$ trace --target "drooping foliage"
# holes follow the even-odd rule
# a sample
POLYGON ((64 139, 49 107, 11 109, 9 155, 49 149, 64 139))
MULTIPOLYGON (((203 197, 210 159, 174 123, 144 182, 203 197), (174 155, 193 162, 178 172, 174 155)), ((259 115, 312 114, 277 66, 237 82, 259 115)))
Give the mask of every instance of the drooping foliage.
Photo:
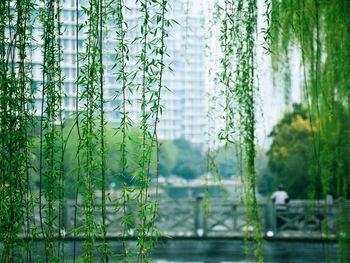
MULTIPOLYGON (((0 224, 1 260, 5 262, 33 261, 34 238, 43 239, 44 254, 38 259, 47 262, 65 260, 64 236, 69 235, 74 238, 73 254, 76 262, 76 238, 84 238, 82 258, 83 262, 93 262, 98 254, 101 261, 107 262, 114 256, 108 243, 107 213, 116 213, 120 219, 123 248, 120 257, 123 261, 149 262, 150 252, 159 234, 155 224, 158 206, 158 183, 160 148, 157 132, 159 120, 163 110, 161 103, 166 65, 168 29, 174 22, 166 17, 170 7, 168 0, 138 0, 132 1, 110 0, 71 1, 68 10, 74 12, 74 48, 77 56, 73 59, 74 76, 67 76, 62 67, 66 45, 62 20, 62 5, 68 2, 59 0, 5 0, 0 2, 0 193, 0 224), (63 118, 69 116, 69 110, 62 107, 65 101, 64 90, 65 79, 75 82, 73 119, 74 123, 66 130, 63 118), (72 205, 65 202, 67 191, 73 187, 68 182, 74 182, 74 201, 73 230, 66 232, 64 219, 66 210, 72 205), (110 136, 105 112, 108 103, 118 117, 115 137, 110 136), (131 131, 135 124, 129 111, 131 106, 137 108, 140 114, 135 119, 140 129, 135 140, 131 131), (106 78, 114 76, 116 91, 112 99, 107 96, 106 78), (134 252, 125 241, 133 228, 137 239, 137 248, 134 252), (116 181, 120 191, 113 198, 107 190, 109 181, 116 181), (125 16, 131 10, 136 11, 135 25, 129 25, 125 16), (111 45, 115 52, 112 66, 105 62, 111 45), (108 152, 119 152, 118 158, 110 160, 108 152), (155 194, 151 194, 150 186, 152 179, 156 183, 155 194), (32 140, 33 130, 39 131, 40 137, 32 140), (35 28, 38 38, 32 38, 33 23, 35 28), (66 150, 72 146, 76 148, 67 155, 66 150), (39 125, 34 124, 34 116, 39 119, 39 125), (102 238, 102 246, 96 242, 97 238, 102 238), (32 184, 35 178, 39 179, 38 185, 32 184), (40 57, 39 68, 35 60, 40 57), (113 41, 107 41, 109 33, 113 41), (136 159, 130 158, 131 152, 136 159)), ((281 61, 288 61, 289 50, 294 44, 300 46, 305 84, 305 99, 308 103, 313 137, 313 165, 310 172, 312 182, 322 181, 322 194, 314 186, 313 197, 323 196, 332 192, 331 183, 336 182, 336 196, 340 197, 339 208, 341 259, 346 262, 346 243, 348 239, 345 198, 348 193, 348 169, 349 127, 346 123, 349 109, 349 35, 349 4, 345 1, 302 0, 294 1, 273 0, 271 5, 267 0, 265 39, 266 49, 271 50, 275 70, 281 61)), ((220 42, 222 50, 221 71, 216 78, 224 104, 224 127, 219 135, 221 139, 236 146, 245 188, 243 202, 247 209, 247 229, 254 228, 255 256, 258 262, 262 262, 262 235, 256 198, 255 145, 255 112, 257 90, 255 69, 257 22, 257 0, 223 0, 217 15, 221 19, 220 42)), ((215 154, 209 148, 207 172, 217 173, 213 159, 215 154)))
POLYGON ((349 49, 350 41, 350 2, 338 0, 333 1, 313 0, 305 0, 285 1, 273 0, 272 4, 271 17, 271 29, 272 43, 271 47, 274 69, 283 68, 283 60, 289 62, 293 60, 290 55, 292 49, 298 49, 301 56, 300 63, 303 70, 303 89, 304 99, 308 108, 313 134, 313 147, 312 168, 309 174, 311 183, 311 197, 319 199, 331 194, 339 198, 339 238, 341 246, 340 253, 340 262, 346 262, 349 230, 347 222, 346 203, 346 197, 349 192, 349 155, 342 151, 349 148, 349 136, 348 117, 350 92, 349 94, 350 53, 349 49), (332 191, 334 182, 336 182, 337 188, 335 192, 332 191), (317 188, 317 182, 321 182, 321 187, 317 188), (338 148, 341 142, 342 147, 338 148))
MULTIPOLYGON (((96 189, 101 188, 102 196, 101 204, 102 210, 102 221, 101 228, 104 240, 106 236, 105 229, 105 174, 104 119, 103 75, 102 46, 103 37, 104 9, 103 2, 97 0, 89 2, 87 7, 83 9, 87 19, 85 26, 81 28, 86 31, 87 37, 85 40, 85 51, 82 56, 81 60, 83 64, 78 82, 82 87, 82 91, 79 98, 83 105, 80 110, 82 111, 81 124, 81 138, 79 155, 81 153, 81 166, 83 178, 81 178, 83 197, 84 195, 82 210, 85 218, 82 231, 84 231, 86 238, 84 245, 84 252, 83 259, 88 262, 92 261, 95 247, 95 241, 99 227, 95 218, 96 201, 97 198, 95 194, 96 189)), ((107 252, 105 246, 103 250, 104 258, 107 252)))
MULTIPOLYGON (((168 68, 165 61, 167 30, 173 22, 165 17, 169 9, 168 0, 152 1, 135 1, 142 23, 137 29, 130 30, 124 15, 130 10, 124 1, 108 1, 100 0, 71 2, 57 0, 29 1, 1 1, 0 41, 1 49, 1 108, 0 112, 1 126, 1 236, 2 250, 1 262, 32 261, 33 238, 43 239, 44 253, 40 257, 47 262, 64 260, 64 235, 74 236, 74 262, 76 258, 76 238, 84 237, 82 258, 83 262, 93 262, 96 252, 100 253, 102 262, 108 262, 111 254, 107 238, 107 205, 115 205, 115 213, 122 211, 122 236, 126 239, 130 227, 136 228, 138 243, 137 260, 141 262, 148 261, 150 251, 159 233, 154 223, 157 213, 157 196, 152 200, 148 189, 152 175, 157 182, 159 157, 159 144, 157 134, 158 122, 162 113, 161 93, 164 88, 163 73, 168 68), (73 76, 61 67, 63 59, 69 58, 70 44, 63 35, 72 28, 63 28, 62 17, 62 5, 74 4, 74 24, 72 33, 75 39, 71 48, 76 51, 73 76), (105 84, 107 74, 116 76, 116 96, 108 98, 118 106, 114 109, 121 117, 115 138, 110 132, 105 113, 107 100, 105 84), (141 114, 139 122, 141 128, 135 140, 129 129, 135 129, 128 112, 132 103, 138 104, 141 114), (105 63, 106 49, 111 50, 106 41, 110 26, 114 31, 115 63, 113 67, 105 63), (64 220, 68 200, 65 195, 74 199, 73 231, 67 233, 64 220), (69 115, 64 91, 72 93, 64 87, 66 81, 74 81, 75 91, 74 111, 69 115), (107 182, 117 181, 122 194, 116 199, 109 197, 107 182), (107 159, 109 151, 118 152, 119 160, 107 159), (132 214, 125 209, 136 204, 138 208, 132 214), (32 38, 32 26, 35 22, 35 34, 39 38, 32 38), (129 165, 134 165, 136 172, 131 175, 129 165), (64 117, 73 117, 74 122, 64 121, 64 117), (96 243, 97 236, 102 238, 102 246, 96 243), (130 144, 135 149, 130 159, 130 144), (112 168, 115 178, 110 178, 112 168)), ((123 261, 127 261, 129 250, 124 243, 123 261)))
POLYGON ((30 259, 31 255, 30 245, 17 239, 23 232, 29 240, 33 235, 33 216, 31 212, 33 205, 32 195, 28 170, 30 169, 29 136, 28 131, 31 125, 31 115, 32 105, 30 85, 30 61, 28 50, 31 40, 31 26, 30 19, 33 9, 32 1, 1 1, 0 6, 0 118, 0 190, 0 239, 2 246, 1 262, 12 262, 19 256, 24 259, 30 259))
POLYGON ((230 144, 236 144, 238 149, 239 160, 242 165, 241 174, 244 187, 244 193, 243 202, 246 207, 247 221, 247 226, 253 226, 255 243, 254 255, 259 263, 263 261, 262 250, 262 236, 256 197, 256 181, 255 160, 256 156, 255 143, 255 125, 256 121, 255 112, 257 90, 255 69, 257 22, 257 4, 255 0, 245 1, 234 1, 226 0, 218 7, 221 9, 222 17, 220 35, 220 41, 222 53, 222 58, 220 62, 222 70, 218 75, 218 83, 222 88, 222 92, 224 104, 224 114, 223 118, 225 125, 220 134, 220 139, 230 144))
POLYGON ((42 235, 45 239, 45 260, 54 259, 63 252, 63 245, 60 245, 56 255, 55 251, 53 237, 58 234, 61 237, 62 221, 63 217, 62 213, 63 207, 63 138, 62 99, 63 95, 62 90, 63 79, 61 69, 62 52, 60 40, 61 35, 60 6, 59 1, 44 1, 39 11, 39 16, 43 26, 42 33, 42 38, 43 42, 42 51, 43 60, 42 67, 41 99, 40 126, 40 130, 39 175, 40 179, 39 202, 40 226, 42 235), (59 203, 57 209, 57 201, 59 203))

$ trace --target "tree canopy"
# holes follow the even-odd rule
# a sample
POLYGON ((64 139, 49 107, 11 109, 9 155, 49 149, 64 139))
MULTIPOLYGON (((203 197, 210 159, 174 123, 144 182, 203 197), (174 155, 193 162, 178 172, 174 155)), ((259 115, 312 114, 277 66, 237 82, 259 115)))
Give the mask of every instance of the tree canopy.
POLYGON ((309 166, 311 163, 311 158, 313 146, 313 141, 311 124, 306 111, 300 104, 294 104, 291 112, 285 113, 283 117, 273 129, 270 135, 272 142, 271 146, 267 154, 269 158, 268 164, 274 180, 273 184, 275 188, 276 186, 282 183, 292 198, 299 199, 304 199, 309 197, 308 193, 309 189, 305 186, 309 185, 310 181, 309 174, 309 166))

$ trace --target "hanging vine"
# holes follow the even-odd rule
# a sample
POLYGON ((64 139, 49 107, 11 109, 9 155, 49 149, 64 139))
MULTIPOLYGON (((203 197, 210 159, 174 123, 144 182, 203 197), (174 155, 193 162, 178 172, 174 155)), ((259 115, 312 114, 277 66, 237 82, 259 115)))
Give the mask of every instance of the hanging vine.
POLYGON ((58 189, 58 240, 58 258, 65 260, 65 250, 64 239, 66 230, 64 229, 65 225, 65 197, 64 193, 65 189, 65 176, 64 163, 65 159, 64 155, 65 149, 64 131, 63 108, 63 101, 64 93, 63 88, 64 84, 64 80, 61 67, 62 59, 63 52, 61 39, 62 35, 62 20, 61 22, 62 5, 60 0, 58 0, 56 4, 56 15, 57 19, 56 23, 57 33, 57 75, 58 94, 57 103, 57 119, 56 123, 58 123, 57 139, 58 147, 58 189))
MULTIPOLYGON (((41 217, 40 219, 43 236, 45 240, 45 257, 46 261, 57 258, 60 252, 56 255, 53 239, 56 235, 61 236, 63 201, 62 197, 63 169, 63 131, 62 127, 63 123, 62 116, 62 84, 63 84, 60 65, 61 61, 61 44, 59 39, 61 35, 60 28, 60 2, 51 0, 49 1, 44 1, 40 15, 43 31, 43 47, 42 84, 41 127, 40 150, 40 187, 44 196, 40 195, 40 208, 41 217), (57 211, 57 201, 59 202, 57 211)), ((63 244, 59 243, 59 250, 63 250, 63 244)))
MULTIPOLYGON (((167 88, 164 83, 164 73, 167 69, 170 70, 165 61, 165 57, 168 56, 166 41, 169 35, 168 30, 173 25, 174 21, 167 18, 166 15, 170 7, 168 0, 160 0, 157 4, 158 11, 154 18, 156 22, 156 33, 159 29, 159 36, 156 40, 157 47, 154 50, 154 55, 157 57, 156 60, 158 71, 156 75, 156 81, 155 90, 153 91, 154 97, 152 101, 152 94, 151 97, 151 116, 153 119, 153 129, 151 143, 151 147, 155 149, 155 185, 156 191, 153 203, 151 204, 150 211, 149 228, 148 230, 151 236, 150 249, 154 247, 159 235, 155 222, 158 211, 159 172, 160 150, 160 144, 158 138, 158 125, 160 121, 160 118, 163 112, 163 105, 161 105, 161 96, 163 91, 167 88)), ((151 159, 148 159, 148 173, 150 173, 151 159)), ((148 198, 148 194, 146 194, 146 198, 148 198)))
MULTIPOLYGON (((165 88, 164 73, 167 68, 167 39, 173 20, 166 18, 169 8, 169 0, 136 0, 135 4, 141 17, 132 40, 126 36, 131 31, 124 16, 129 9, 124 0, 91 0, 80 6, 77 0, 75 4, 76 93, 75 125, 78 135, 78 143, 76 155, 77 169, 72 172, 76 177, 74 221, 74 263, 76 251, 76 238, 84 237, 83 262, 92 262, 97 249, 103 262, 108 262, 112 254, 107 238, 108 170, 107 157, 105 91, 106 61, 105 57, 108 14, 112 14, 117 38, 115 66, 118 92, 115 99, 120 102, 116 109, 121 117, 117 132, 123 135, 119 145, 120 157, 117 177, 122 189, 115 209, 122 212, 123 261, 132 260, 126 240, 136 226, 137 262, 147 262, 160 233, 155 224, 158 208, 159 144, 158 125, 163 111, 162 93, 165 88), (141 143, 139 147, 138 170, 130 177, 128 170, 128 153, 129 129, 134 125, 128 107, 139 104, 141 143), (87 18, 85 23, 79 24, 80 9, 87 18), (85 44, 85 51, 80 58, 79 51, 82 40, 85 44), (84 220, 78 227, 78 215, 81 210, 84 220), (153 180, 156 188, 153 197, 150 188, 153 180), (98 237, 102 238, 102 247, 95 244, 98 237), (83 197, 83 204, 78 204, 80 193, 83 197), (95 215, 100 212, 102 216, 101 222, 95 215), (84 39, 80 39, 79 32, 85 33, 84 39), (136 204, 136 213, 130 208, 136 204), (101 192, 101 200, 97 196, 97 191, 101 192)), ((5 0, 0 2, 0 237, 2 262, 33 261, 33 239, 38 237, 44 240, 45 254, 41 261, 65 261, 65 210, 66 192, 65 149, 70 137, 64 138, 63 86, 64 82, 61 66, 63 59, 62 39, 61 0, 5 0), (32 25, 38 10, 42 40, 36 40, 41 47, 42 61, 40 96, 39 122, 39 164, 36 171, 31 165, 36 148, 31 145, 34 122, 32 61, 27 53, 33 52, 32 25), (38 198, 32 191, 31 173, 39 176, 38 198), (39 230, 35 224, 35 200, 38 200, 39 230)), ((350 26, 350 5, 347 1, 295 0, 264 0, 264 49, 272 55, 274 71, 282 67, 285 75, 285 97, 288 102, 290 86, 290 53, 296 45, 300 50, 304 76, 305 100, 308 104, 313 134, 312 165, 308 172, 313 183, 310 187, 311 197, 320 199, 332 194, 337 198, 338 216, 339 262, 348 262, 349 231, 347 201, 349 196, 350 116, 350 26)), ((227 145, 236 145, 244 189, 243 203, 247 208, 247 228, 254 231, 256 261, 262 262, 262 234, 256 197, 255 147, 256 103, 257 86, 255 67, 256 62, 257 0, 225 0, 217 13, 222 19, 220 30, 221 72, 217 74, 216 80, 224 107, 224 127, 218 135, 227 145)), ((209 195, 209 174, 219 174, 215 162, 215 145, 208 142, 206 195, 209 195)), ((184 0, 185 12, 189 12, 189 0, 184 0)), ((215 116, 209 114, 209 125, 213 124, 215 116)), ((211 106, 221 99, 213 96, 211 106)), ((186 36, 189 21, 186 16, 186 36)))
POLYGON ((138 89, 141 94, 140 105, 141 114, 140 127, 142 134, 142 142, 140 146, 139 166, 139 170, 136 175, 136 182, 138 186, 139 193, 137 195, 138 216, 140 221, 136 229, 138 237, 138 243, 139 251, 137 261, 142 263, 145 259, 147 254, 146 240, 147 236, 146 222, 148 217, 148 207, 149 203, 146 202, 147 198, 147 191, 149 184, 149 175, 147 172, 147 165, 148 161, 151 157, 152 151, 152 146, 147 143, 150 139, 150 135, 148 121, 150 116, 147 108, 150 91, 155 80, 151 77, 152 58, 150 56, 152 44, 150 37, 152 28, 151 20, 151 14, 152 2, 148 0, 144 1, 139 1, 140 5, 139 11, 142 15, 142 24, 140 27, 140 40, 141 52, 138 59, 137 64, 140 74, 140 82, 138 89))
POLYGON ((313 128, 313 148, 310 154, 312 162, 308 173, 312 183, 309 187, 312 198, 322 199, 331 194, 338 199, 338 238, 340 246, 339 253, 339 262, 348 262, 349 255, 347 251, 349 234, 349 225, 344 223, 349 219, 345 207, 346 199, 349 195, 349 178, 348 174, 349 162, 347 151, 349 147, 349 128, 347 124, 349 117, 349 77, 350 67, 348 62, 350 55, 348 47, 350 43, 349 12, 349 3, 345 1, 321 1, 317 0, 279 1, 272 1, 271 28, 273 61, 274 65, 280 65, 281 58, 291 62, 289 48, 295 46, 301 51, 301 64, 304 74, 304 90, 305 102, 308 106, 313 128))
POLYGON ((138 66, 141 74, 140 78, 141 82, 139 86, 141 97, 140 101, 141 113, 140 126, 142 133, 142 144, 140 145, 139 170, 136 175, 136 180, 139 187, 139 193, 137 194, 138 206, 138 215, 140 222, 136 229, 138 234, 138 243, 139 249, 138 258, 138 262, 148 261, 150 250, 154 245, 153 234, 157 240, 158 233, 154 222, 156 217, 157 211, 158 176, 159 148, 157 133, 158 122, 163 110, 160 101, 163 88, 163 72, 165 68, 164 58, 166 54, 166 49, 165 40, 168 35, 167 28, 171 26, 172 22, 164 17, 168 9, 168 1, 164 0, 160 1, 147 1, 139 1, 141 6, 139 10, 142 14, 143 23, 140 27, 141 39, 140 37, 141 52, 136 63, 138 66), (155 163, 156 199, 152 202, 149 191, 149 186, 151 182, 151 164, 155 163), (154 160, 154 150, 155 152, 155 161, 154 160))
MULTIPOLYGON (((221 177, 219 168, 216 162, 220 140, 218 140, 218 128, 217 119, 221 118, 220 106, 221 106, 219 98, 220 98, 220 85, 218 85, 219 75, 216 64, 214 67, 216 48, 208 44, 206 46, 206 58, 210 67, 207 73, 211 82, 209 85, 213 87, 207 91, 207 104, 208 102, 207 121, 208 128, 207 132, 206 167, 206 172, 204 185, 205 189, 203 203, 203 208, 206 216, 209 216, 211 208, 211 199, 209 189, 209 181, 221 184, 221 177)), ((216 36, 215 25, 220 23, 220 10, 216 1, 210 4, 212 5, 208 5, 206 10, 202 10, 211 15, 206 24, 202 25, 202 30, 204 30, 207 25, 208 29, 206 36, 206 42, 210 42, 211 39, 215 39, 216 36)))
POLYGON ((80 109, 79 105, 80 99, 80 91, 79 87, 80 77, 80 67, 79 42, 80 41, 79 36, 80 27, 79 20, 79 0, 75 0, 75 47, 76 51, 75 62, 76 71, 75 88, 75 125, 77 133, 78 139, 79 144, 77 148, 76 157, 77 164, 76 171, 76 179, 77 185, 75 193, 74 207, 73 230, 74 241, 73 242, 73 262, 75 263, 76 259, 76 248, 77 226, 78 204, 78 199, 80 191, 80 186, 82 182, 81 173, 82 172, 81 165, 81 156, 80 152, 82 140, 80 124, 80 109))
POLYGON ((30 168, 29 161, 30 156, 29 149, 29 133, 32 123, 32 112, 30 112, 32 94, 30 88, 31 79, 27 53, 31 37, 31 29, 29 21, 34 5, 29 1, 2 1, 0 5, 1 10, 0 27, 0 121, 0 135, 1 139, 0 146, 1 151, 0 156, 0 200, 0 241, 2 245, 1 262, 13 262, 19 260, 31 259, 31 246, 30 239, 26 242, 17 239, 23 230, 27 238, 32 235, 31 226, 33 219, 31 212, 33 202, 29 179, 29 172, 30 168), (25 251, 25 256, 21 253, 25 251))
MULTIPOLYGON (((221 58, 222 71, 219 75, 219 83, 224 87, 222 94, 225 100, 224 113, 225 127, 219 135, 221 139, 230 144, 236 144, 238 147, 238 151, 242 156, 241 161, 243 162, 242 179, 244 188, 243 193, 243 202, 246 208, 247 221, 246 230, 246 237, 248 237, 250 227, 254 230, 255 249, 253 254, 258 262, 263 262, 262 239, 262 230, 258 210, 258 206, 256 198, 256 183, 255 160, 256 155, 255 146, 255 98, 256 94, 255 57, 255 45, 257 17, 257 12, 256 1, 252 0, 248 1, 232 1, 226 0, 221 8, 223 11, 223 16, 220 40, 222 51, 222 60, 221 58)), ((248 246, 246 246, 246 253, 248 254, 248 246)))
POLYGON ((127 148, 128 130, 134 125, 128 113, 128 106, 131 106, 132 102, 129 98, 133 91, 132 87, 135 74, 127 72, 127 64, 129 61, 129 44, 126 35, 128 31, 128 25, 124 17, 124 13, 127 8, 123 0, 116 1, 116 6, 112 6, 113 10, 112 11, 114 22, 116 26, 116 39, 117 43, 116 54, 116 62, 113 68, 117 68, 116 78, 117 82, 121 87, 121 93, 118 89, 115 96, 115 100, 121 98, 121 102, 116 109, 119 113, 121 117, 120 124, 116 132, 122 134, 122 142, 118 145, 121 156, 120 162, 121 168, 118 177, 122 183, 121 184, 121 196, 117 203, 116 211, 122 210, 121 224, 123 228, 122 234, 123 250, 122 258, 126 263, 129 258, 128 249, 125 240, 128 233, 132 226, 132 214, 126 209, 130 204, 131 198, 132 200, 131 194, 133 191, 133 187, 128 185, 127 171, 128 167, 127 156, 128 153, 127 148))
POLYGON ((216 7, 222 10, 223 15, 222 26, 220 30, 220 36, 219 41, 221 46, 222 52, 222 57, 220 63, 222 67, 222 71, 218 75, 218 80, 222 87, 221 95, 223 96, 224 100, 224 114, 223 119, 225 123, 224 129, 220 132, 219 137, 220 139, 225 141, 225 143, 233 143, 234 129, 233 130, 235 116, 234 112, 233 89, 232 85, 233 81, 233 62, 232 62, 234 53, 233 46, 234 48, 233 29, 233 15, 234 17, 233 11, 234 5, 233 1, 226 0, 228 1, 224 1, 224 8, 219 5, 216 7))
POLYGON ((101 161, 100 165, 101 173, 101 204, 102 226, 101 224, 103 240, 102 251, 102 258, 104 262, 108 262, 110 252, 109 245, 107 241, 107 222, 106 224, 107 216, 107 209, 106 204, 107 200, 106 191, 106 172, 107 168, 106 161, 107 150, 105 138, 105 128, 106 124, 105 115, 105 110, 104 106, 105 102, 104 93, 104 75, 103 52, 104 30, 106 18, 106 11, 105 4, 103 0, 98 0, 99 8, 98 13, 99 17, 98 34, 99 72, 99 84, 100 88, 99 95, 99 108, 100 114, 99 118, 100 124, 99 130, 100 144, 100 157, 101 161))
MULTIPOLYGON (((81 68, 79 83, 83 88, 80 99, 85 104, 82 108, 83 112, 81 123, 81 148, 79 151, 82 156, 81 168, 83 177, 83 203, 82 212, 84 216, 83 229, 85 238, 83 260, 89 262, 93 262, 93 253, 96 248, 95 240, 99 233, 99 229, 102 229, 104 241, 103 250, 103 255, 106 260, 108 257, 108 251, 105 240, 105 193, 102 194, 103 201, 102 206, 104 218, 100 226, 95 218, 96 204, 96 198, 95 191, 101 182, 96 175, 101 174, 103 179, 105 171, 104 162, 105 155, 104 138, 103 107, 104 102, 103 93, 100 92, 103 87, 103 69, 101 53, 102 37, 103 19, 103 3, 99 0, 89 1, 89 7, 82 7, 83 11, 87 18, 84 29, 87 35, 85 42, 85 52, 82 56, 83 65, 81 68), (100 115, 96 114, 100 111, 100 115)), ((106 186, 102 186, 104 191, 106 186)))

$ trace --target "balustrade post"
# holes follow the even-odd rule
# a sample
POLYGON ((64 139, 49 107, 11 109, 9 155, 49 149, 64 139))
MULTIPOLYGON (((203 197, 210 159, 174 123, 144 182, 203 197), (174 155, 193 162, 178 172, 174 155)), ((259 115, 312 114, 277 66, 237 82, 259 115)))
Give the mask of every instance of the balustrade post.
POLYGON ((71 219, 70 221, 72 214, 71 216, 72 210, 72 203, 68 201, 68 202, 65 203, 64 221, 64 227, 66 231, 70 230, 71 226, 72 228, 71 219))
POLYGON ((277 222, 276 213, 276 212, 274 204, 272 200, 268 200, 266 203, 266 215, 265 213, 266 221, 266 227, 265 231, 272 231, 275 235, 277 231, 277 225, 276 220, 277 222))
POLYGON ((195 209, 195 220, 194 232, 197 237, 199 237, 203 236, 204 232, 204 228, 203 230, 204 224, 203 225, 204 219, 204 215, 202 210, 202 204, 203 196, 200 194, 196 196, 195 209))
POLYGON ((232 205, 233 221, 233 227, 234 231, 237 231, 238 230, 238 226, 237 211, 237 205, 235 204, 233 205, 232 205))

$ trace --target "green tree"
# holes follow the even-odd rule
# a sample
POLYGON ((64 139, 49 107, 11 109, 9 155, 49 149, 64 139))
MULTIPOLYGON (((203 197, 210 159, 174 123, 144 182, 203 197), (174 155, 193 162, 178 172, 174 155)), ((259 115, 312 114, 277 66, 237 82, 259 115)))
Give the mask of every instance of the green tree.
POLYGON ((257 180, 258 192, 263 195, 271 195, 271 194, 275 189, 275 181, 273 176, 272 175, 269 165, 269 159, 267 155, 266 154, 266 150, 257 147, 256 166, 257 176, 257 180))
POLYGON ((273 139, 271 147, 267 153, 269 160, 268 164, 272 174, 273 178, 267 178, 270 183, 274 184, 274 188, 278 184, 283 184, 286 189, 292 198, 305 198, 309 197, 308 192, 309 174, 309 166, 311 163, 311 157, 313 146, 312 126, 307 116, 306 110, 299 104, 293 104, 293 111, 285 113, 283 117, 276 125, 269 136, 273 139))
POLYGON ((320 187, 322 187, 323 199, 328 194, 332 194, 335 198, 342 197, 350 197, 350 176, 349 178, 350 162, 349 158, 350 154, 350 143, 349 139, 350 133, 349 112, 344 105, 338 102, 334 102, 332 115, 325 119, 323 123, 321 123, 321 129, 319 137, 320 145, 318 156, 319 163, 318 176, 314 179, 319 181, 320 187))
POLYGON ((177 175, 184 178, 189 179, 193 179, 198 177, 204 172, 205 162, 204 156, 203 156, 201 151, 190 144, 187 140, 183 139, 178 139, 174 140, 174 146, 176 146, 178 153, 175 167, 173 168, 172 172, 177 175))
POLYGON ((179 149, 177 148, 172 140, 166 140, 162 142, 161 142, 159 150, 159 174, 163 176, 169 176, 172 172, 176 165, 179 154, 179 149))
MULTIPOLYGON (((77 130, 74 126, 74 121, 68 119, 64 124, 64 138, 66 139, 64 163, 64 169, 66 184, 66 196, 72 199, 75 193, 77 178, 76 174, 78 165, 77 160, 77 151, 79 147, 79 142, 77 130)), ((121 151, 120 146, 122 142, 122 133, 116 133, 112 126, 107 126, 105 132, 106 152, 106 162, 107 166, 106 173, 106 184, 108 187, 113 181, 117 186, 121 183, 118 177, 122 168, 120 163, 121 157, 121 151)), ((129 129, 126 141, 127 161, 127 167, 126 172, 129 183, 133 184, 132 176, 137 171, 138 167, 139 153, 140 155, 139 147, 141 144, 142 137, 141 131, 137 126, 129 129)), ((37 172, 39 165, 39 146, 40 140, 37 136, 33 138, 32 147, 33 152, 32 159, 33 168, 32 181, 36 189, 39 184, 39 178, 37 172)), ((173 158, 167 151, 172 149, 171 146, 165 146, 162 150, 164 156, 168 156, 166 160, 170 163, 173 158)), ((152 158, 150 171, 154 175, 155 167, 155 149, 152 154, 152 158)), ((169 144, 167 141, 165 145, 169 144)))

